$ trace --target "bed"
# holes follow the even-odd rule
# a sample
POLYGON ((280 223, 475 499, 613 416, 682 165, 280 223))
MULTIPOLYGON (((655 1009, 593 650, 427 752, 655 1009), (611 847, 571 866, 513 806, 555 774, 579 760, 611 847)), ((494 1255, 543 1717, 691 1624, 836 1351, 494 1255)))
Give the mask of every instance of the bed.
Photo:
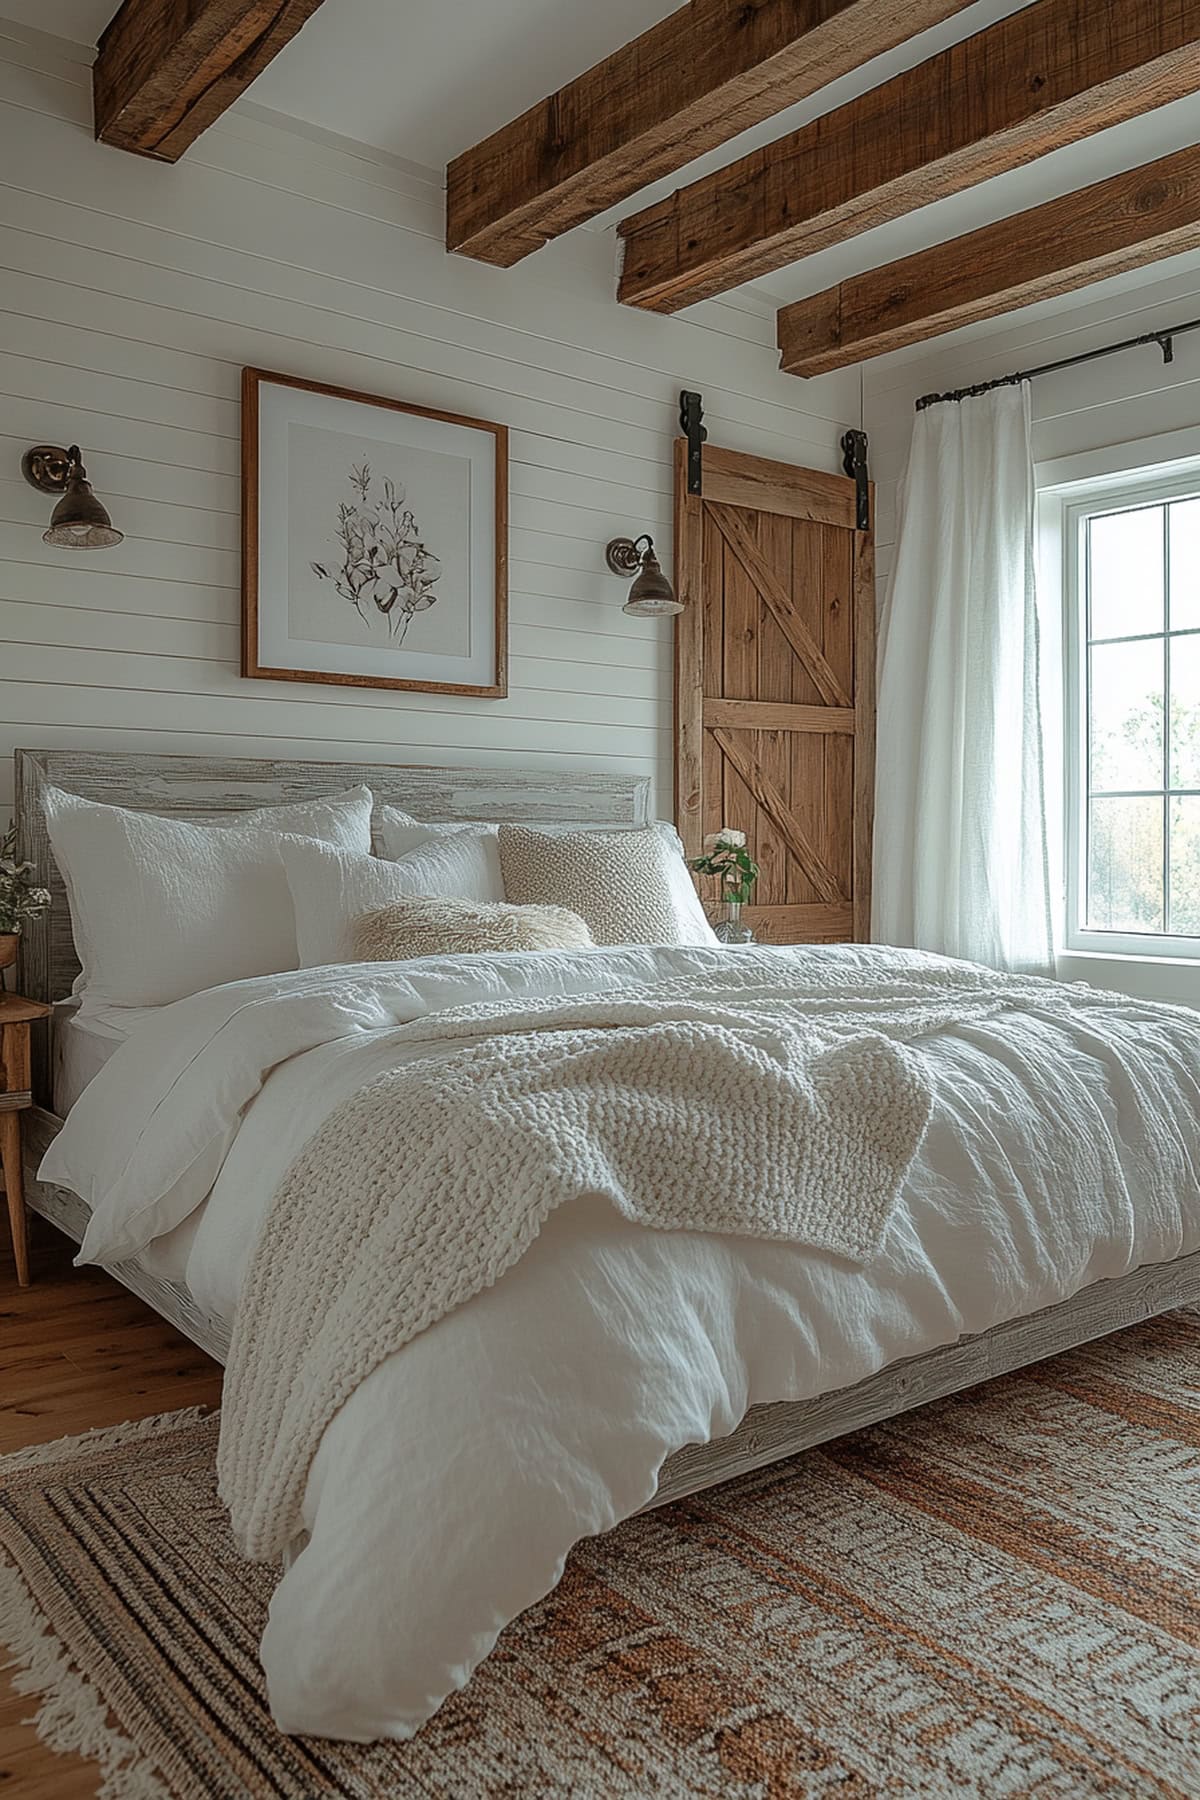
MULTIPOLYGON (((232 812, 286 799, 332 794, 358 782, 422 818, 584 820, 635 825, 648 817, 647 783, 626 777, 313 764, 45 752, 18 752, 18 814, 23 843, 57 904, 24 941, 20 981, 29 997, 61 1002, 77 972, 62 883, 50 853, 40 796, 46 782, 92 799, 175 816, 232 812)), ((642 1505, 658 1505, 883 1418, 1200 1297, 1200 1249, 1189 1246, 1184 1254, 1161 1255, 1108 1279, 1089 1279, 1052 1306, 1034 1309, 1013 1301, 1009 1315, 985 1331, 954 1338, 916 1356, 889 1359, 860 1380, 803 1398, 755 1404, 711 1442, 680 1443, 663 1464, 642 1505)), ((213 1355, 224 1361, 229 1345, 228 1307, 199 1303, 185 1282, 144 1258, 115 1265, 110 1272, 213 1355)), ((39 1099, 26 1138, 29 1205, 78 1242, 88 1225, 87 1207, 72 1192, 38 1181, 36 1168, 63 1123, 49 1102, 57 1050, 51 1040, 41 1044, 35 1079, 39 1099)), ((335 1735, 360 1735, 355 1728, 334 1720, 335 1735)), ((292 1728, 327 1729, 307 1717, 292 1728)))

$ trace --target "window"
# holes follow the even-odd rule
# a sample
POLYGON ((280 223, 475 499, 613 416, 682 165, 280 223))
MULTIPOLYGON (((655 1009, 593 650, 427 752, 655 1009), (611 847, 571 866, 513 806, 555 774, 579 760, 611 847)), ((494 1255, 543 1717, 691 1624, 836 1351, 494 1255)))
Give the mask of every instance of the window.
POLYGON ((1104 491, 1066 508, 1067 676, 1067 948, 1138 954, 1200 957, 1200 476, 1182 482, 1104 491))

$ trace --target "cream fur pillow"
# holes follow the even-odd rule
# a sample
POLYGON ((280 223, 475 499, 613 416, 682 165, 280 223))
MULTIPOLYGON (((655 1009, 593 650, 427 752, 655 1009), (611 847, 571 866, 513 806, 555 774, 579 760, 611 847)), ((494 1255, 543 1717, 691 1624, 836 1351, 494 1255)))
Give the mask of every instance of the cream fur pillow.
POLYGON ((557 906, 519 906, 500 903, 475 903, 463 900, 418 897, 399 900, 362 915, 353 922, 356 958, 362 961, 398 961, 427 956, 492 952, 590 948, 594 942, 583 920, 573 912, 557 906))

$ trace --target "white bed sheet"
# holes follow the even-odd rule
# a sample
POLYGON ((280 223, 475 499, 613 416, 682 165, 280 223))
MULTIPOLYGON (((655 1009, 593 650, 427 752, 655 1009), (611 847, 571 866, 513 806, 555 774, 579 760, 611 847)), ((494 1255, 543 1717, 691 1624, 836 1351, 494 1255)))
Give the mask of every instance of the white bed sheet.
MULTIPOLYGON (((64 1119, 112 1056, 140 1027, 161 1015, 162 1008, 120 1008, 94 1004, 82 1017, 76 1000, 67 1000, 55 1005, 54 1042, 53 1105, 57 1116, 64 1119)), ((201 1215, 195 1214, 176 1231, 149 1244, 135 1260, 157 1278, 185 1286, 188 1257, 201 1215)))
POLYGON ((124 1008, 95 1006, 86 1016, 80 1017, 76 1000, 56 1004, 54 1020, 54 1056, 53 1101, 56 1114, 64 1119, 105 1063, 140 1025, 158 1015, 160 1008, 124 1008))
MULTIPOLYGON (((651 1499, 663 1460, 682 1445, 728 1434, 755 1402, 804 1398, 852 1383, 891 1363, 1064 1299, 1090 1283, 1200 1249, 1200 1030, 1163 1025, 1163 1010, 1129 1002, 1122 1013, 1154 1046, 1158 1081, 1174 1083, 1183 1136, 1178 1193, 1147 1204, 1136 1080, 1089 1018, 1007 1015, 934 1035, 922 1044, 937 1089, 933 1119, 878 1262, 861 1268, 800 1247, 758 1239, 644 1231, 598 1200, 562 1210, 497 1285, 433 1326, 369 1376, 330 1425, 310 1473, 303 1514, 309 1537, 273 1598, 262 1654, 276 1720, 289 1731, 362 1739, 410 1734, 485 1656, 504 1624, 556 1583, 572 1543, 612 1525, 651 1499), (1089 1192, 1063 1192, 1056 1178, 1053 1123, 1085 1109, 1109 1171, 1089 1192), (1043 1074, 1036 1094, 1028 1082, 1030 1031, 1043 1074)), ((276 1064, 240 1121, 210 1197, 188 1221, 187 1282, 202 1304, 231 1316, 263 1220, 289 1162, 333 1107, 398 1058, 390 1030, 345 1024, 341 1034, 276 1064)), ((691 950, 643 953, 651 970, 727 953, 691 950)), ((831 957, 889 956, 843 945, 831 957)), ((473 959, 475 980, 498 959, 473 959)), ((277 977, 281 997, 303 978, 277 977)))

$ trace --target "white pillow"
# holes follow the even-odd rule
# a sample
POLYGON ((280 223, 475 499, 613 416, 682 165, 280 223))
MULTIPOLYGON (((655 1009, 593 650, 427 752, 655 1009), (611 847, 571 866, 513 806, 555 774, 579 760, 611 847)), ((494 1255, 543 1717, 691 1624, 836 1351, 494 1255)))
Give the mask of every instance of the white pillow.
MULTIPOLYGON (((552 823, 529 827, 549 837, 589 833, 622 833, 653 828, 662 838, 667 849, 666 864, 678 934, 670 942, 715 945, 718 941, 702 905, 687 863, 682 842, 673 824, 659 820, 644 828, 622 824, 595 826, 582 822, 552 823)), ((496 835, 501 827, 485 822, 453 822, 432 824, 420 821, 400 810, 386 805, 381 808, 379 834, 384 855, 395 858, 421 845, 469 830, 496 835)))
POLYGON ((169 818, 96 803, 50 787, 42 797, 48 832, 68 894, 75 943, 83 971, 76 983, 83 1017, 97 1006, 158 1006, 226 982, 297 967, 296 928, 279 847, 283 834, 300 834, 362 852, 369 849, 373 799, 369 789, 360 787, 326 799, 252 810, 218 825, 169 818))
POLYGON ((342 852, 308 840, 292 838, 282 840, 281 852, 293 905, 300 967, 314 967, 356 960, 355 921, 397 900, 414 897, 458 899, 478 903, 495 903, 504 900, 496 836, 466 830, 391 861, 371 856, 342 852))
POLYGON ((385 805, 380 808, 378 837, 383 857, 395 860, 415 849, 466 832, 496 836, 500 826, 483 821, 463 821, 432 823, 421 821, 399 809, 385 805))
POLYGON ((597 945, 637 944, 666 945, 709 943, 715 941, 680 855, 663 831, 654 826, 616 833, 602 830, 564 833, 504 824, 499 832, 499 851, 507 899, 514 904, 559 905, 582 916, 597 945), (680 876, 686 884, 691 905, 684 898, 680 876))
POLYGON ((666 871, 672 899, 678 936, 672 941, 689 944, 714 945, 719 942, 705 912, 688 865, 682 841, 674 826, 665 821, 655 821, 652 827, 663 840, 666 871))

